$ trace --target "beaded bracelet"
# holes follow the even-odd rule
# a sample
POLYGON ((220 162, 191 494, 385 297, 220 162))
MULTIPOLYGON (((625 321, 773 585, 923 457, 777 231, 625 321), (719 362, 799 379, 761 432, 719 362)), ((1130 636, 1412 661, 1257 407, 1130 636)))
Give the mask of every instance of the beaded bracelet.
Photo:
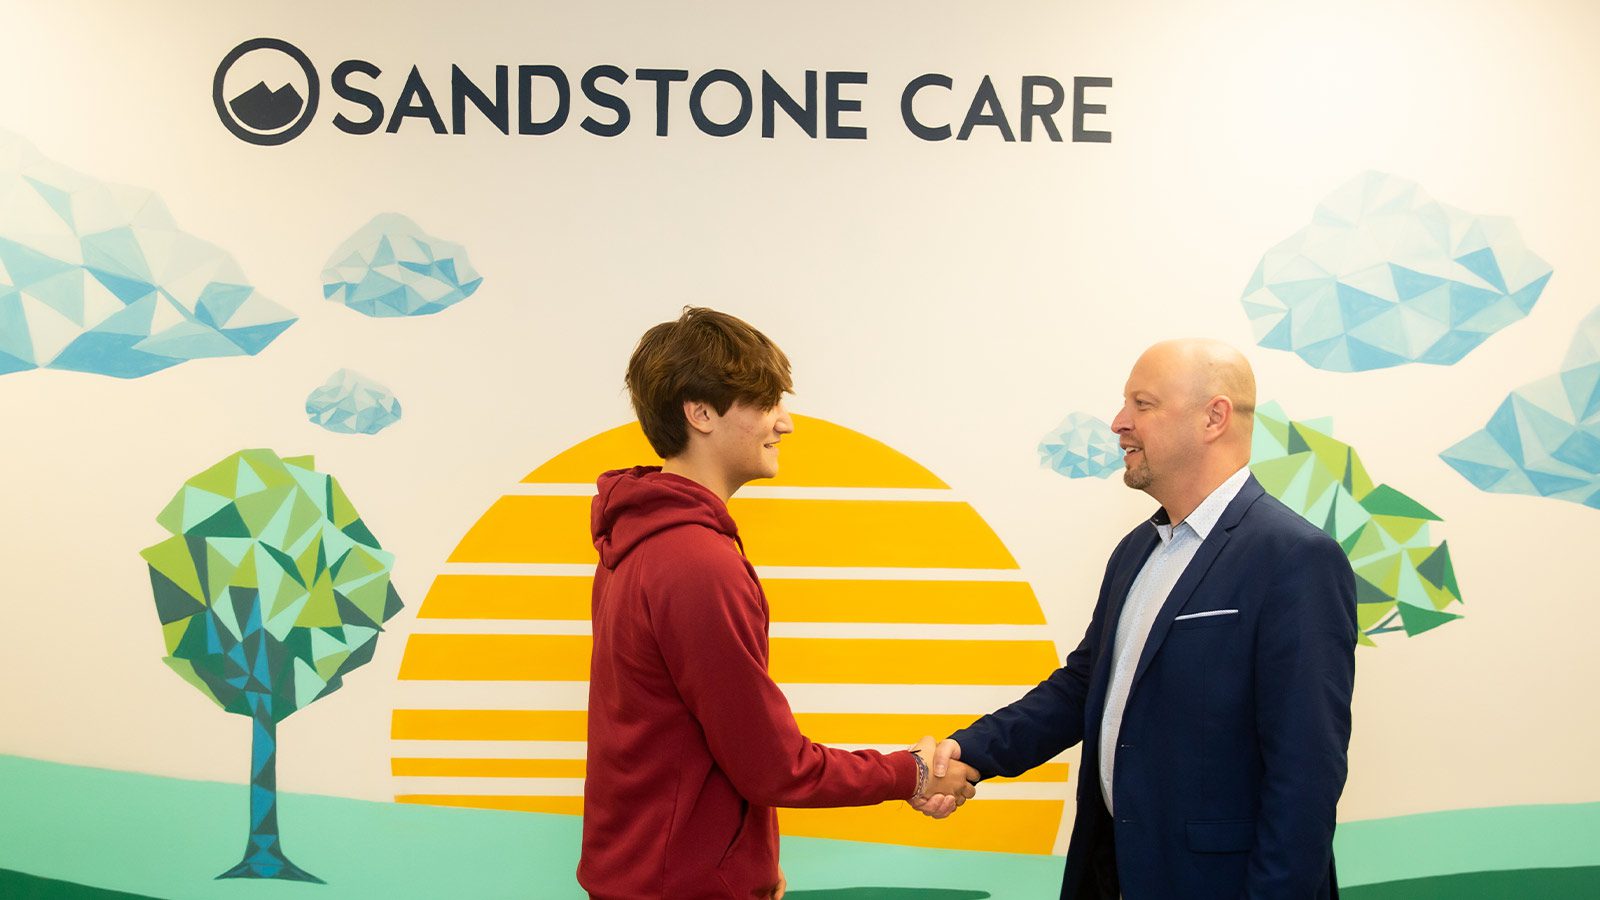
POLYGON ((929 777, 929 769, 927 763, 922 759, 918 750, 912 748, 910 752, 917 767, 917 781, 913 799, 923 798, 928 785, 929 777))

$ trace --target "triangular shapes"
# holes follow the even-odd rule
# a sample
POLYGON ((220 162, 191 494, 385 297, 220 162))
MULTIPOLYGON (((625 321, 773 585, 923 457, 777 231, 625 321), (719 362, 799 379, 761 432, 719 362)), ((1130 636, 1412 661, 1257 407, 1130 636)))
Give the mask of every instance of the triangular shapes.
POLYGON ((370 659, 382 619, 399 610, 399 600, 388 580, 394 556, 359 542, 328 517, 334 511, 346 519, 340 524, 358 537, 370 536, 351 502, 327 475, 315 471, 310 457, 281 458, 269 450, 242 450, 188 480, 158 517, 174 535, 144 550, 169 667, 227 711, 277 721, 338 686, 340 675, 370 659))
POLYGON ((1474 216, 1432 200, 1414 181, 1383 173, 1365 173, 1342 186, 1315 208, 1310 223, 1265 252, 1239 298, 1261 346, 1294 352, 1313 367, 1342 372, 1364 371, 1411 363, 1453 365, 1493 333, 1528 314, 1550 275, 1550 267, 1526 249, 1510 220, 1474 216))
POLYGON ((1459 615, 1404 603, 1398 605, 1405 631, 1408 636, 1415 636, 1461 617, 1459 615))
POLYGON ((1360 500, 1360 504, 1371 514, 1378 515, 1405 516, 1432 521, 1441 521, 1438 516, 1408 496, 1386 485, 1380 484, 1360 500))
POLYGON ((1332 422, 1291 420, 1277 403, 1264 403, 1256 409, 1255 435, 1269 437, 1254 446, 1251 470, 1267 492, 1336 539, 1356 573, 1358 617, 1364 644, 1376 635, 1405 630, 1391 620, 1397 602, 1440 608, 1459 601, 1450 570, 1451 589, 1441 583, 1449 566, 1448 551, 1429 546, 1428 526, 1440 517, 1414 499, 1386 484, 1374 485, 1355 449, 1332 436, 1332 422))

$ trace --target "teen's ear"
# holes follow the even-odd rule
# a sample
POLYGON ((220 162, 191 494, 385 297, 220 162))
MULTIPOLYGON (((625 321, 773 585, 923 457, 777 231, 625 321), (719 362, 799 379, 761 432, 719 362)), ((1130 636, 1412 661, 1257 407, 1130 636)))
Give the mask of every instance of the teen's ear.
POLYGON ((712 430, 716 417, 713 408, 705 401, 685 400, 683 406, 684 414, 689 428, 702 434, 709 434, 712 430))

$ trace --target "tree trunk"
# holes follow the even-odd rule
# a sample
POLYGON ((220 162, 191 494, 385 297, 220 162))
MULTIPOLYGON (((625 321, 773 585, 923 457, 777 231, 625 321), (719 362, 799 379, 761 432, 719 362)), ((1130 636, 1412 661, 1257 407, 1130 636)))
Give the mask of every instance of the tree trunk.
POLYGON ((246 695, 252 711, 252 753, 250 793, 250 817, 251 829, 243 860, 217 878, 273 878, 322 883, 320 879, 302 870, 289 861, 283 853, 277 825, 275 764, 276 754, 275 722, 272 715, 270 694, 251 692, 246 695))

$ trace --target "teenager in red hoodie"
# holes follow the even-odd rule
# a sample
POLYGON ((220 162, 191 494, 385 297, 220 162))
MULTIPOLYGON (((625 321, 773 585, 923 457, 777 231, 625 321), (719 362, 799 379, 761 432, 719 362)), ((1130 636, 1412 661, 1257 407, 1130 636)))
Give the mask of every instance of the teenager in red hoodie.
POLYGON ((972 795, 975 773, 955 762, 943 780, 930 776, 931 736, 909 752, 843 751, 813 743, 800 733, 784 695, 768 674, 768 607, 758 579, 747 559, 725 502, 744 482, 777 475, 779 443, 794 427, 780 400, 791 388, 788 359, 769 339, 739 319, 707 309, 687 308, 679 320, 655 326, 644 335, 630 360, 626 383, 643 431, 665 464, 604 473, 592 509, 592 534, 600 556, 592 598, 593 642, 588 713, 588 755, 579 882, 595 898, 782 898, 775 807, 866 806, 892 800, 935 798, 933 808, 946 813, 972 795))

